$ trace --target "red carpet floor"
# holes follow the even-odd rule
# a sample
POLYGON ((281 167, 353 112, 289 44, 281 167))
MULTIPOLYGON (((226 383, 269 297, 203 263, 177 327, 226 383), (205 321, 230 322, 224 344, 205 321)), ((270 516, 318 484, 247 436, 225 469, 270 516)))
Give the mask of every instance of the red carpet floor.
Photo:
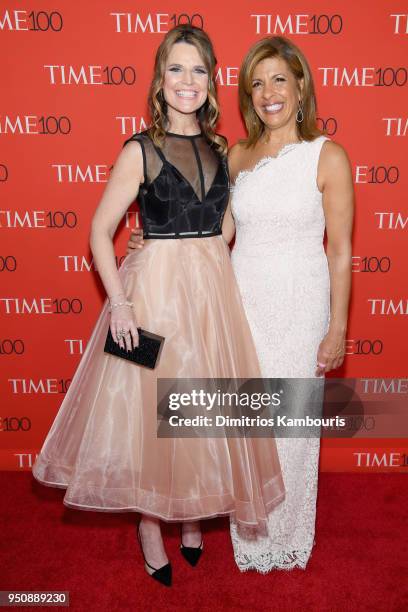
POLYGON ((115 514, 73 511, 62 505, 64 491, 41 486, 32 479, 31 473, 4 473, 0 474, 1 498, 1 559, 0 590, 62 590, 70 592, 70 610, 81 611, 211 610, 243 610, 345 612, 385 612, 408 611, 408 477, 402 474, 321 474, 318 503, 317 543, 306 571, 276 572, 263 575, 253 572, 240 573, 233 560, 227 518, 204 521, 205 552, 197 568, 190 568, 178 553, 178 526, 164 526, 167 552, 173 564, 173 586, 169 589, 157 584, 145 574, 134 528, 137 515, 133 513, 115 514))

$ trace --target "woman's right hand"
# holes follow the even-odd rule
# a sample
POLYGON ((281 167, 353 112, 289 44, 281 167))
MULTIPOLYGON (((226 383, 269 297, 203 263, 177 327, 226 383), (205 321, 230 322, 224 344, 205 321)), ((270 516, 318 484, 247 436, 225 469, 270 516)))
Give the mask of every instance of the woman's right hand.
POLYGON ((143 229, 140 228, 136 229, 132 229, 127 246, 127 250, 126 254, 128 255, 133 252, 137 249, 141 249, 144 245, 143 236, 143 229))
POLYGON ((122 306, 116 306, 112 308, 111 314, 110 327, 113 338, 123 349, 132 350, 132 340, 133 342, 133 347, 137 347, 139 344, 139 336, 137 328, 137 323, 131 306, 124 305, 122 306), (121 333, 117 333, 122 331, 127 333, 121 337, 121 333))

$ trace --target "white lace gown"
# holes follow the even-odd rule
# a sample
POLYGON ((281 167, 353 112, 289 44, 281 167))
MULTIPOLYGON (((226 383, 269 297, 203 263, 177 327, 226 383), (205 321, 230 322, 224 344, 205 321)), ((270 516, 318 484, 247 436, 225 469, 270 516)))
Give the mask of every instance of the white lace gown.
MULTIPOLYGON (((329 281, 328 264, 323 245, 325 222, 322 204, 322 195, 317 186, 317 170, 320 152, 326 138, 322 136, 312 141, 287 145, 274 157, 265 157, 251 170, 242 172, 237 176, 232 197, 232 210, 236 225, 236 240, 232 253, 232 262, 259 358, 263 378, 283 377, 306 378, 315 376, 318 347, 327 330, 329 319, 329 281)), ((304 439, 276 438, 277 445, 286 491, 286 499, 268 515, 268 535, 249 541, 238 534, 236 524, 231 520, 231 535, 236 563, 241 571, 252 569, 265 573, 273 569, 305 568, 314 544, 316 502, 320 440, 315 438, 304 439)))

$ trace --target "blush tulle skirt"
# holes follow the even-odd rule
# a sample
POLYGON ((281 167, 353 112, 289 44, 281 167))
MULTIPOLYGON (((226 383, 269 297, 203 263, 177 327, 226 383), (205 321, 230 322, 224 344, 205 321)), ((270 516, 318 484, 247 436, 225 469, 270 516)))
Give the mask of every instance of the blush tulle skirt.
POLYGON ((146 330, 165 336, 165 342, 156 370, 150 370, 103 352, 110 317, 106 301, 66 395, 33 467, 34 477, 43 484, 66 489, 64 504, 75 509, 114 512, 136 511, 168 521, 189 521, 230 514, 240 526, 264 531, 269 512, 284 499, 284 487, 274 438, 157 438, 157 378, 260 378, 259 364, 230 261, 229 250, 222 236, 204 238, 146 240, 144 248, 126 257, 119 271, 128 298, 133 302, 137 324, 146 330))

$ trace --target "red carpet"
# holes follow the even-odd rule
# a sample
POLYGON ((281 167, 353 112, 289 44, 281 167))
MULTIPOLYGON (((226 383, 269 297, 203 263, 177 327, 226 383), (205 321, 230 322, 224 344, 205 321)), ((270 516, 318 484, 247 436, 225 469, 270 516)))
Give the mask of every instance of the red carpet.
POLYGON ((134 524, 138 515, 133 513, 119 514, 98 513, 69 510, 62 505, 63 490, 43 487, 34 481, 30 473, 4 473, 0 474, 1 492, 1 590, 64 590, 70 592, 70 610, 82 611, 196 610, 264 610, 280 612, 304 611, 335 612, 353 611, 392 612, 408 610, 408 480, 405 474, 321 474, 318 503, 317 543, 306 571, 274 572, 264 575, 253 572, 240 573, 233 560, 227 519, 204 521, 205 552, 197 568, 190 568, 178 552, 178 525, 164 526, 167 552, 173 564, 173 586, 169 589, 157 584, 145 574, 140 551, 136 542, 134 524))

